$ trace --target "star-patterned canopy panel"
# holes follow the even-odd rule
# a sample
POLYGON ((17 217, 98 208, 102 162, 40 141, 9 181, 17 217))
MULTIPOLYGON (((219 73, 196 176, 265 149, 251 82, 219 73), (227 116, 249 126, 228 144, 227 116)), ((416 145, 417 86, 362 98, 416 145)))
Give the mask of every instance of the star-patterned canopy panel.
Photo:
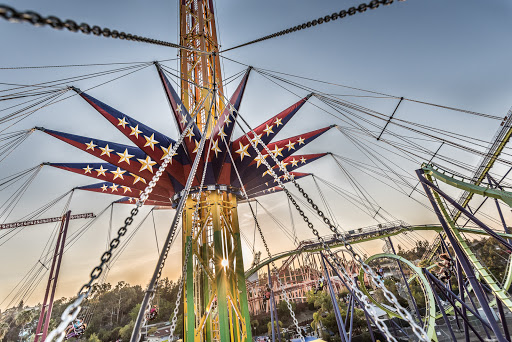
MULTIPOLYGON (((244 188, 250 199, 281 190, 263 162, 267 162, 283 183, 310 175, 294 171, 326 155, 327 153, 296 155, 296 152, 333 127, 326 127, 274 142, 275 137, 309 99, 310 94, 264 122, 252 130, 268 148, 277 161, 269 157, 268 152, 251 131, 235 139, 232 137, 251 69, 249 67, 230 99, 226 101, 225 108, 206 140, 204 149, 192 186, 199 186, 201 179, 201 174, 205 173, 205 185, 226 185, 232 188, 244 188), (258 147, 259 153, 255 151, 249 139, 258 147), (290 178, 285 174, 284 170, 290 171, 290 178)), ((163 161, 175 146, 176 141, 126 114, 119 111, 86 93, 74 88, 84 100, 113 125, 135 145, 129 145, 37 127, 42 131, 104 161, 104 163, 45 163, 53 167, 98 179, 102 182, 79 187, 80 190, 124 196, 118 203, 134 203, 151 180, 163 161)), ((182 145, 178 147, 165 171, 145 204, 160 206, 173 206, 172 200, 185 186, 203 134, 194 121, 195 113, 187 110, 163 70, 157 64, 158 74, 180 134, 185 134, 182 145)))

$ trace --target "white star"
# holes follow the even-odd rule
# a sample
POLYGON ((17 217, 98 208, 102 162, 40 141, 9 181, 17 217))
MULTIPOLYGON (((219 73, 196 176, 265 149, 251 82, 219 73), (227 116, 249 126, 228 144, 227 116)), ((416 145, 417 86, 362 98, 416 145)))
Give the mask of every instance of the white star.
POLYGON ((216 158, 218 154, 218 152, 222 152, 222 151, 218 146, 218 139, 213 142, 211 150, 215 152, 216 158))
POLYGON ((259 134, 259 135, 254 136, 251 140, 254 144, 258 145, 259 142, 263 134, 259 134))
POLYGON ((100 169, 94 169, 98 172, 97 176, 104 175, 102 176, 106 176, 105 173, 107 170, 108 172, 108 169, 104 169, 102 165, 101 164, 100 169))
POLYGON ((114 173, 114 177, 113 179, 119 178, 124 179, 123 174, 127 171, 123 170, 121 170, 118 166, 117 169, 114 171, 110 171, 113 175, 114 173))
POLYGON ((177 107, 177 112, 181 113, 182 111, 181 104, 178 104, 177 107))
POLYGON ((220 129, 218 134, 222 139, 226 137, 228 135, 224 133, 224 126, 222 126, 221 129, 220 129))
POLYGON ((153 151, 154 149, 154 145, 160 143, 154 139, 154 133, 150 136, 152 137, 148 137, 144 135, 146 142, 144 146, 144 147, 149 146, 150 146, 153 151))
POLYGON ((282 120, 281 118, 276 118, 275 122, 273 123, 277 126, 275 127, 279 127, 279 125, 283 125, 282 120))
POLYGON ((286 169, 286 165, 287 167, 288 163, 285 163, 284 161, 280 163, 280 170, 285 171, 286 169))
POLYGON ((185 126, 187 124, 187 120, 186 115, 182 114, 181 113, 181 117, 180 122, 182 126, 185 126))
POLYGON ((136 159, 141 163, 141 167, 139 171, 142 171, 146 169, 153 173, 153 165, 157 164, 155 163, 157 162, 152 161, 150 157, 148 155, 145 160, 143 159, 136 159))
POLYGON ((118 185, 116 184, 112 184, 112 186, 110 186, 111 191, 114 192, 114 191, 117 192, 118 190, 118 185))
POLYGON ((230 119, 230 115, 226 114, 225 119, 225 124, 227 128, 232 121, 230 119))
POLYGON ((272 133, 275 133, 272 131, 273 125, 270 126, 270 128, 267 124, 266 127, 263 131, 267 133, 267 137, 268 136, 272 133))
POLYGON ((190 138, 189 139, 190 142, 192 138, 192 137, 196 135, 193 132, 193 130, 191 126, 187 131, 186 137, 190 138))
POLYGON ((274 155, 276 158, 279 154, 279 156, 283 157, 282 153, 280 152, 284 149, 283 148, 279 148, 278 145, 275 145, 274 150, 271 150, 271 151, 274 155))
POLYGON ((297 143, 293 143, 289 140, 288 144, 285 145, 288 149, 289 152, 292 148, 293 149, 295 150, 294 145, 297 143))
POLYGON ((105 184, 101 187, 102 191, 103 192, 107 191, 108 188, 106 184, 105 184))
POLYGON ((98 146, 94 144, 92 140, 91 141, 90 143, 85 143, 87 147, 86 150, 92 149, 90 150, 94 151, 94 147, 98 146))
POLYGON ((297 167, 297 164, 299 160, 295 160, 295 158, 293 158, 290 162, 293 167, 297 167))
POLYGON ((132 127, 130 126, 131 131, 130 135, 135 135, 136 138, 138 138, 139 133, 141 133, 143 132, 138 129, 138 125, 134 126, 136 127, 132 127))
POLYGON ((253 160, 257 162, 257 167, 259 167, 265 158, 266 159, 268 156, 268 154, 266 154, 261 156, 259 155, 253 160))
POLYGON ((129 203, 132 203, 133 199, 134 198, 129 197, 131 198, 128 198, 129 203))
POLYGON ((100 156, 106 154, 109 158, 110 156, 110 152, 113 152, 114 150, 109 148, 109 147, 108 143, 104 148, 100 147, 101 151, 102 149, 102 154, 101 152, 100 156))
POLYGON ((128 125, 128 123, 125 118, 124 116, 122 119, 119 119, 118 117, 119 124, 118 122, 118 126, 122 126, 124 129, 127 123, 128 125))
POLYGON ((134 177, 134 181, 133 184, 135 184, 140 181, 145 184, 146 184, 146 180, 143 178, 142 178, 135 174, 131 173, 129 174, 134 177))
POLYGON ((243 160, 244 156, 246 156, 250 157, 250 154, 247 152, 249 145, 250 144, 244 145, 240 142, 239 143, 239 149, 234 152, 238 153, 240 156, 241 160, 243 160))
POLYGON ((125 151, 122 153, 116 152, 120 158, 119 161, 119 163, 123 162, 123 161, 127 163, 128 164, 130 164, 130 158, 134 157, 134 155, 132 155, 128 154, 128 152, 126 148, 125 151))
POLYGON ((84 172, 84 174, 91 173, 92 169, 93 170, 88 164, 86 168, 83 168, 84 172))
POLYGON ((300 160, 302 164, 305 164, 307 160, 306 158, 302 157, 300 160))
POLYGON ((124 189, 124 192, 122 193, 131 192, 132 192, 131 188, 130 188, 126 186, 122 186, 120 187, 124 189))
MULTIPOLYGON (((160 160, 162 160, 166 158, 172 150, 172 144, 170 144, 168 148, 166 148, 162 146, 160 146, 163 152, 164 152, 160 160)), ((178 155, 176 154, 178 153, 174 152, 173 156, 178 155)), ((171 165, 172 163, 172 158, 170 161, 171 165)))
POLYGON ((304 144, 305 139, 304 139, 301 137, 300 136, 297 140, 297 141, 299 144, 300 145, 304 144))
POLYGON ((195 144, 195 149, 194 147, 193 153, 197 153, 197 152, 199 148, 199 142, 196 140, 194 140, 195 144))

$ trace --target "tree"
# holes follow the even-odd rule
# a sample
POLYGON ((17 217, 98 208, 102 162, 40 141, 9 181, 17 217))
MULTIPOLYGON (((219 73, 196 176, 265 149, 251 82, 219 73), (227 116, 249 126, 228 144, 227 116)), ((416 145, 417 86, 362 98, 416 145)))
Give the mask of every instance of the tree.
POLYGON ((87 341, 90 342, 101 342, 101 341, 97 335, 96 333, 93 333, 88 339, 87 341))
POLYGON ((9 325, 7 323, 3 322, 1 323, 0 324, 0 340, 2 340, 4 338, 7 333, 9 329, 9 325))
POLYGON ((132 321, 126 325, 119 330, 119 334, 121 339, 125 341, 129 341, 134 327, 134 321, 132 321))
MULTIPOLYGON (((274 329, 276 329, 278 324, 279 324, 281 334, 282 332, 283 334, 282 330, 282 326, 284 324, 280 321, 278 322, 274 321, 274 329)), ((272 331, 271 333, 271 326, 272 326, 271 322, 268 322, 267 326, 268 330, 268 334, 271 335, 272 331)))
POLYGON ((23 327, 34 319, 35 315, 34 311, 32 310, 26 310, 19 312, 16 316, 15 320, 16 324, 23 327))

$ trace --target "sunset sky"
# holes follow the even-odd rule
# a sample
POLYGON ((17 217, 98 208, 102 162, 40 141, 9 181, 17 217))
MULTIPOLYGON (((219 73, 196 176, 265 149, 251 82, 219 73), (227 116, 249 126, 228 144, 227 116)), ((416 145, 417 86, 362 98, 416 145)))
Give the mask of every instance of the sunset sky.
MULTIPOLYGON (((472 0, 408 0, 225 53, 221 67, 225 78, 245 69, 247 65, 328 82, 321 83, 285 76, 294 81, 389 115, 401 97, 503 117, 512 105, 512 49, 510 42, 512 4, 505 0, 487 2, 472 0), (388 94, 397 98, 364 97, 372 93, 347 88, 342 85, 388 94)), ((28 24, 0 21, 1 43, 0 64, 0 92, 16 84, 32 84, 114 69, 120 65, 29 69, 1 69, 6 67, 45 66, 132 62, 176 59, 177 50, 170 48, 36 27, 28 24)), ((177 0, 131 1, 67 1, 5 0, 5 4, 20 10, 28 10, 172 42, 178 42, 177 0)), ((215 1, 220 45, 226 48, 359 4, 360 1, 312 1, 308 0, 252 1, 215 1)), ((176 140, 178 133, 154 67, 148 68, 90 90, 89 94, 176 140)), ((80 98, 73 97, 39 111, 11 127, 12 122, 0 124, 1 134, 36 126, 128 144, 128 140, 80 98)), ((0 234, 0 309, 4 310, 12 299, 8 295, 38 261, 56 226, 47 224, 26 227, 8 235, 0 234)), ((174 210, 161 210, 148 217, 111 271, 107 281, 146 285, 158 257, 154 228, 161 248, 174 214, 174 210)), ((106 248, 111 212, 107 211, 64 254, 56 297, 74 296, 106 248)), ((399 118, 491 142, 501 122, 405 100, 395 115, 399 118)), ((309 93, 305 90, 275 81, 253 70, 239 113, 255 127, 309 93)), ((37 130, 0 164, 0 179, 45 162, 98 162, 93 157, 37 130)), ((422 204, 429 204, 418 191, 409 197, 370 177, 349 164, 343 164, 380 207, 389 213, 387 220, 399 219, 411 224, 436 223, 435 216, 422 204)), ((0 217, 0 222, 14 222, 75 187, 95 183, 93 179, 44 166, 12 212, 0 217)), ((328 188, 320 180, 319 185, 340 225, 345 230, 374 225, 380 222, 328 188)), ((283 138, 330 125, 344 123, 320 109, 326 107, 313 97, 278 136, 283 138)), ((372 161, 341 133, 333 128, 299 153, 329 152, 373 166, 372 161)), ((375 153, 390 160, 398 172, 416 185, 414 170, 421 166, 421 159, 405 160, 383 143, 364 137, 375 153)), ((355 191, 332 157, 328 156, 299 170, 312 173, 349 191, 355 191)), ((258 216, 272 253, 293 249, 295 245, 262 208, 258 206, 258 216)), ((75 191, 70 203, 72 213, 93 212, 97 214, 119 197, 75 191)), ((254 221, 246 203, 239 206, 241 229, 250 243, 244 242, 244 260, 246 267, 252 263, 252 242, 256 251, 265 251, 258 236, 254 239, 254 221)), ((292 231, 288 202, 283 192, 260 198, 262 205, 292 231)), ((181 266, 181 242, 179 238, 172 249, 163 275, 177 279, 181 266)), ((476 167, 481 157, 442 146, 445 155, 476 167)), ((387 129, 414 138, 418 144, 435 151, 440 143, 390 125, 387 129)), ((121 225, 131 206, 114 205, 112 220, 113 230, 121 225)), ((408 248, 418 238, 433 239, 432 232, 394 238, 395 243, 408 248)), ((28 304, 41 303, 47 275, 40 273, 41 281, 28 300, 28 304)), ((313 237, 296 212, 292 214, 299 240, 313 237)), ((118 75, 69 83, 81 89, 92 88, 118 75)), ((313 179, 299 181, 320 205, 321 197, 313 179)), ((382 240, 358 246, 363 253, 381 252, 382 240)), ((62 200, 41 217, 60 216, 66 200, 62 200)), ((81 231, 87 221, 77 220, 70 224, 70 235, 81 231)), ((16 186, 0 192, 0 204, 8 200, 15 190, 16 186)), ((17 102, 1 101, 0 117, 12 112, 8 107, 17 102)), ((323 235, 330 231, 315 218, 314 223, 323 235)), ((133 227, 144 218, 150 208, 143 208, 133 227)), ((240 80, 228 84, 226 93, 231 94, 240 80)), ((178 67, 177 60, 162 62, 173 69, 178 67)), ((499 164, 494 172, 503 175, 506 166, 499 164)), ((492 206, 486 206, 486 212, 495 216, 492 206)), ((505 218, 512 222, 512 216, 507 209, 505 218)), ((460 192, 450 191, 456 198, 460 192)))

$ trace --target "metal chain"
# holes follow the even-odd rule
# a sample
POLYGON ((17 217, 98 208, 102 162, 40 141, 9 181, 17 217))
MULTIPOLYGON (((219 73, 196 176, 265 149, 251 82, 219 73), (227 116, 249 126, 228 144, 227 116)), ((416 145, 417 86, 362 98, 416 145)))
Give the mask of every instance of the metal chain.
MULTIPOLYGON (((357 13, 362 13, 369 9, 375 9, 381 5, 388 5, 392 4, 395 0, 374 0, 367 3, 369 4, 363 3, 356 7, 351 7, 347 10, 341 10, 340 12, 336 12, 302 24, 262 37, 224 50, 221 53, 256 43, 273 38, 277 37, 297 31, 332 21, 345 18, 347 15, 351 16, 357 13)), ((406 1, 404 0, 398 0, 401 1, 406 1)))
MULTIPOLYGON (((248 123, 239 114, 239 116, 249 128, 254 137, 263 147, 271 157, 279 168, 292 181, 295 186, 322 219, 325 224, 329 226, 330 230, 335 234, 336 238, 342 241, 345 247, 356 261, 360 263, 365 272, 370 275, 372 280, 377 287, 381 288, 386 299, 395 306, 400 316, 405 320, 409 322, 416 336, 422 341, 430 342, 424 329, 418 325, 412 317, 410 313, 401 306, 396 298, 385 286, 382 280, 378 278, 372 268, 366 264, 359 254, 354 250, 351 244, 346 241, 344 237, 318 207, 297 182, 294 178, 271 151, 268 147, 252 129, 248 123)), ((254 142, 239 124, 246 137, 259 156, 261 161, 267 168, 269 173, 284 191, 295 206, 300 215, 317 238, 322 244, 323 248, 327 251, 332 259, 342 271, 344 274, 344 269, 339 259, 331 250, 304 212, 297 203, 289 191, 285 186, 261 153, 254 142)), ((372 307, 371 312, 375 314, 375 320, 377 325, 383 330, 390 340, 396 341, 389 331, 387 327, 383 322, 377 323, 378 319, 372 307)), ((347 276, 350 283, 353 287, 353 291, 358 295, 363 295, 360 298, 365 304, 367 297, 358 289, 352 278, 347 276)))
POLYGON ((0 18, 13 22, 26 22, 36 26, 44 26, 46 25, 58 30, 65 29, 72 32, 79 32, 86 34, 92 34, 96 36, 101 36, 124 40, 134 41, 169 47, 194 51, 201 52, 201 51, 173 43, 135 35, 116 30, 112 30, 106 27, 102 28, 96 25, 92 26, 86 23, 76 24, 78 23, 72 20, 62 20, 58 17, 52 16, 45 17, 33 11, 18 11, 10 6, 0 5, 0 18))
MULTIPOLYGON (((111 259, 113 251, 119 246, 121 237, 125 235, 129 226, 133 223, 133 219, 138 213, 140 208, 148 198, 154 187, 171 161, 177 150, 182 143, 193 122, 193 116, 191 119, 170 152, 165 157, 163 162, 145 189, 140 195, 136 203, 136 207, 131 210, 130 216, 125 219, 124 224, 118 231, 117 237, 112 240, 109 245, 109 249, 103 253, 100 259, 102 262, 91 271, 89 281, 81 287, 78 293, 77 299, 65 309, 61 317, 61 323, 47 335, 46 341, 51 342, 55 338, 57 342, 61 342, 65 337, 65 331, 69 324, 75 320, 81 309, 81 303, 87 298, 91 291, 93 283, 97 280, 102 273, 105 265, 111 259)), ((196 109, 195 117, 200 112, 196 109)), ((204 103, 210 92, 209 92, 203 101, 204 103)), ((201 105, 196 108, 202 107, 202 103, 201 105)))
MULTIPOLYGON (((210 107, 208 118, 206 123, 195 159, 187 180, 187 183, 182 194, 180 204, 189 196, 193 178, 194 178, 197 171, 197 168, 202 157, 203 152, 206 140, 207 128, 210 120, 212 116, 210 107)), ((185 205, 179 205, 176 213, 177 219, 172 227, 172 237, 166 247, 165 253, 160 264, 157 276, 155 282, 157 285, 161 276, 164 265, 174 238, 180 218, 181 218, 185 207, 185 205)), ((194 121, 191 119, 182 133, 180 137, 181 141, 176 143, 175 147, 179 145, 185 136, 194 121)), ((155 289, 147 289, 153 292, 152 293, 150 299, 149 299, 145 308, 141 308, 142 312, 145 312, 150 306, 156 293, 155 289)), ((206 175, 207 167, 205 166, 203 170, 203 173, 200 185, 199 196, 201 196, 203 186, 206 175)), ((205 97, 202 102, 197 108, 201 108, 206 99, 210 96, 211 90, 205 97)), ((187 245, 186 258, 184 266, 184 271, 186 271, 186 260, 188 260, 188 251, 189 247, 187 245)), ((145 325, 147 320, 145 314, 142 321, 141 328, 145 325)), ((198 200, 194 213, 198 212, 200 200, 198 200)), ((140 329, 136 332, 138 335, 136 339, 137 342, 140 338, 140 329)), ((182 293, 176 300, 177 305, 179 305, 179 301, 182 293)), ((170 155, 174 155, 175 151, 174 149, 170 155)), ((183 285, 183 276, 181 282, 181 288, 183 285)), ((209 155, 209 151, 208 149, 207 159, 209 155)))
MULTIPOLYGON (((236 173, 241 186, 242 186, 242 193, 248 202, 251 211, 261 238, 264 245, 267 253, 272 265, 274 272, 276 272, 278 284, 284 296, 286 303, 294 324, 297 332, 300 337, 301 341, 305 341, 302 331, 297 320, 291 303, 287 293, 285 290, 280 278, 279 279, 279 274, 278 269, 275 263, 272 259, 272 255, 269 249, 268 245, 260 227, 259 222, 251 205, 249 199, 242 181, 237 169, 236 170, 235 162, 230 152, 228 152, 232 164, 235 168, 236 173)), ((224 138, 225 137, 221 137, 228 151, 229 151, 229 146, 224 138)), ((237 110, 232 107, 230 102, 228 104, 234 112, 237 110)))

